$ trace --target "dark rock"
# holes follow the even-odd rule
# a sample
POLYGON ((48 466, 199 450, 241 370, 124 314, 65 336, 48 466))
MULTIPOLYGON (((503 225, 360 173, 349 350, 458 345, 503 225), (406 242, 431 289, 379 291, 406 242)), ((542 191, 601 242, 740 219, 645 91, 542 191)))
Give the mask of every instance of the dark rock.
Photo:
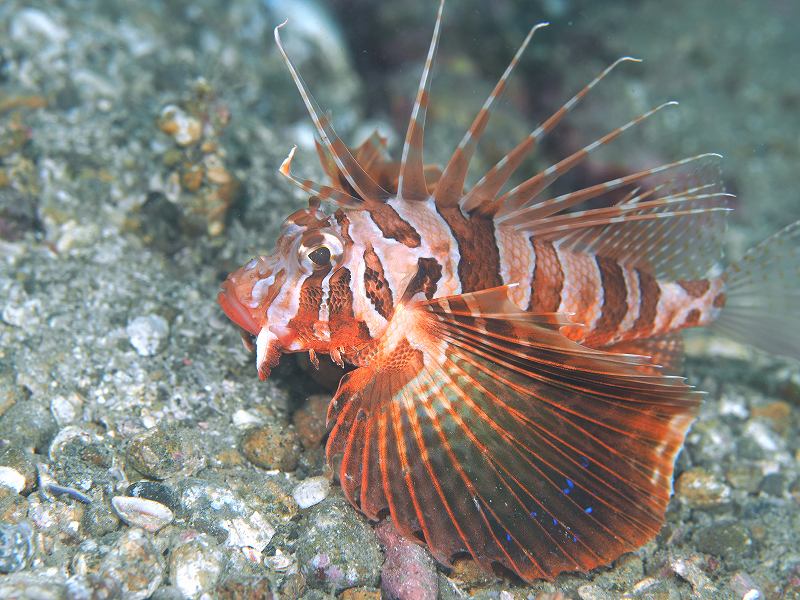
POLYGON ((357 586, 374 587, 378 582, 383 557, 374 533, 366 521, 355 512, 340 495, 334 495, 311 508, 301 523, 298 536, 297 558, 301 573, 305 576, 309 586, 320 589, 333 589, 338 591, 357 586))
POLYGON ((700 552, 726 559, 748 555, 752 549, 752 541, 749 530, 742 524, 735 522, 729 522, 710 525, 699 530, 694 537, 697 548, 700 552))
POLYGON ((0 439, 5 439, 13 446, 27 449, 40 454, 47 454, 47 449, 51 440, 58 430, 56 423, 50 412, 49 406, 33 398, 18 401, 5 412, 0 418, 0 439))
POLYGON ((205 463, 204 457, 199 447, 196 433, 189 429, 181 428, 174 423, 162 424, 139 435, 133 439, 128 447, 126 458, 128 466, 145 476, 155 479, 163 479, 176 475, 189 476, 195 473, 203 467, 205 463))
POLYGON ((102 502, 93 502, 86 507, 81 521, 81 525, 83 529, 88 535, 99 538, 118 529, 120 525, 120 522, 116 515, 102 502))
POLYGON ((773 496, 779 497, 783 495, 786 488, 786 478, 784 474, 779 472, 766 475, 761 482, 759 488, 761 492, 773 496))
POLYGON ((142 480, 134 483, 128 486, 126 493, 129 496, 142 498, 159 502, 163 504, 174 511, 178 508, 179 499, 174 489, 165 483, 142 480))

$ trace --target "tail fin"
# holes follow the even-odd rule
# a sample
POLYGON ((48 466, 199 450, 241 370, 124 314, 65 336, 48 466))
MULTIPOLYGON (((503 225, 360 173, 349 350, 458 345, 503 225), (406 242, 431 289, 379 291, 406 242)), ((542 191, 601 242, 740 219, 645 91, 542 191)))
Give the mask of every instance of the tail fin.
POLYGON ((727 301, 716 326, 720 332, 733 339, 753 346, 770 353, 783 355, 800 360, 800 220, 773 235, 748 251, 741 261, 730 266, 726 272, 727 282, 727 301))

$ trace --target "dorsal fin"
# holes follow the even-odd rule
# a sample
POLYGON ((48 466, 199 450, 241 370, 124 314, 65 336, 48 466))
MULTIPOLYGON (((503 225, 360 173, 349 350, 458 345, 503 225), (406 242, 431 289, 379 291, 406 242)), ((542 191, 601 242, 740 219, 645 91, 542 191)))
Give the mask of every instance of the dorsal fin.
POLYGON ((563 175, 587 158, 590 153, 614 140, 626 131, 666 107, 677 105, 677 102, 671 101, 662 104, 640 115, 572 154, 528 179, 505 194, 498 199, 499 208, 498 215, 508 214, 530 203, 540 193, 563 175))
POLYGON ((292 183, 304 191, 323 200, 331 202, 342 208, 352 209, 361 207, 362 201, 341 190, 328 186, 322 185, 310 180, 301 180, 295 177, 291 172, 291 164, 298 146, 293 146, 288 155, 279 168, 279 172, 292 183))
POLYGON ((713 153, 705 153, 638 172, 556 197, 522 206, 512 211, 501 210, 497 220, 498 224, 513 225, 530 224, 541 218, 560 213, 572 207, 609 192, 645 179, 659 173, 680 167, 692 162, 709 157, 720 157, 713 153))
POLYGON ((274 34, 277 46, 295 83, 323 144, 330 154, 336 165, 356 193, 364 200, 383 201, 391 195, 374 181, 353 156, 347 147, 337 135, 329 119, 318 111, 313 100, 297 70, 283 47, 280 36, 280 28, 286 25, 286 21, 274 28, 274 34))
POLYGON ((639 62, 639 59, 625 56, 618 59, 607 67, 590 82, 561 106, 558 110, 535 129, 522 141, 491 168, 466 195, 462 203, 462 209, 467 212, 478 210, 484 215, 493 215, 499 205, 495 202, 498 192, 513 174, 527 155, 531 152, 542 138, 559 124, 562 119, 603 79, 619 64, 623 62, 639 62))
POLYGON ((502 218, 502 225, 557 244, 560 249, 603 256, 632 268, 641 269, 657 277, 672 279, 708 277, 719 264, 726 218, 730 196, 722 188, 717 155, 701 155, 596 185, 521 209, 502 218), (610 206, 568 212, 570 208, 588 200, 599 198, 629 184, 643 181, 646 185, 643 190, 628 194, 610 206), (662 182, 655 186, 654 178, 662 182))
POLYGON ((425 180, 423 158, 424 129, 428 103, 432 67, 439 41, 443 10, 445 0, 440 0, 436 21, 432 38, 409 122, 402 152, 400 172, 398 184, 398 197, 407 200, 426 200, 429 194, 425 180))
POLYGON ((464 184, 471 158, 490 118, 493 102, 502 93, 511 74, 523 54, 536 30, 548 25, 548 23, 540 23, 532 27, 477 115, 456 149, 442 175, 436 190, 435 200, 438 207, 452 207, 457 205, 462 199, 464 184))

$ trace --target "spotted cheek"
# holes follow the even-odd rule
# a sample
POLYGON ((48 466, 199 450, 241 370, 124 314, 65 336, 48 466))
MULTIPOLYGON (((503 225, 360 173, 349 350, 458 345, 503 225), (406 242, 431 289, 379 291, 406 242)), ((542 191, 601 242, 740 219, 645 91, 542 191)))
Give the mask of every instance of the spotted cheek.
POLYGON ((288 322, 289 333, 293 334, 296 338, 290 347, 292 351, 308 350, 327 351, 329 339, 329 333, 327 329, 327 282, 330 272, 330 268, 317 270, 306 276, 299 285, 294 287, 298 290, 296 300, 292 303, 291 308, 295 308, 294 312, 287 310, 286 315, 292 315, 288 322))

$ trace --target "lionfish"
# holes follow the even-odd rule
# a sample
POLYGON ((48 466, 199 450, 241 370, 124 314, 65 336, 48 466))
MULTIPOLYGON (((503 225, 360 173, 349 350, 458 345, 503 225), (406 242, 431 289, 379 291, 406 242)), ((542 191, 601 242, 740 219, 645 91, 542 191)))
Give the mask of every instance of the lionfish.
POLYGON ((729 201, 718 180, 717 154, 693 156, 560 195, 547 195, 550 186, 595 151, 672 102, 652 109, 514 186, 507 183, 526 157, 600 81, 629 56, 615 61, 515 146, 467 190, 467 170, 496 101, 539 24, 532 28, 442 171, 423 163, 423 141, 431 73, 442 21, 442 0, 398 164, 385 157, 384 141, 376 134, 354 150, 347 147, 316 105, 282 45, 278 25, 275 40, 319 135, 317 150, 330 185, 295 178, 291 170, 294 147, 279 172, 310 195, 309 205, 286 218, 272 254, 258 257, 227 277, 217 300, 256 354, 259 377, 266 380, 283 353, 307 352, 313 365, 324 352, 340 366, 351 365, 329 406, 326 456, 349 502, 372 521, 388 515, 400 533, 424 544, 444 566, 466 553, 486 570, 510 571, 527 581, 603 566, 655 537, 664 521, 676 458, 702 399, 677 373, 681 365, 681 329, 714 324, 732 336, 774 352, 800 357, 800 337, 786 333, 798 325, 800 222, 787 227, 725 270, 720 268, 721 238, 729 201))

